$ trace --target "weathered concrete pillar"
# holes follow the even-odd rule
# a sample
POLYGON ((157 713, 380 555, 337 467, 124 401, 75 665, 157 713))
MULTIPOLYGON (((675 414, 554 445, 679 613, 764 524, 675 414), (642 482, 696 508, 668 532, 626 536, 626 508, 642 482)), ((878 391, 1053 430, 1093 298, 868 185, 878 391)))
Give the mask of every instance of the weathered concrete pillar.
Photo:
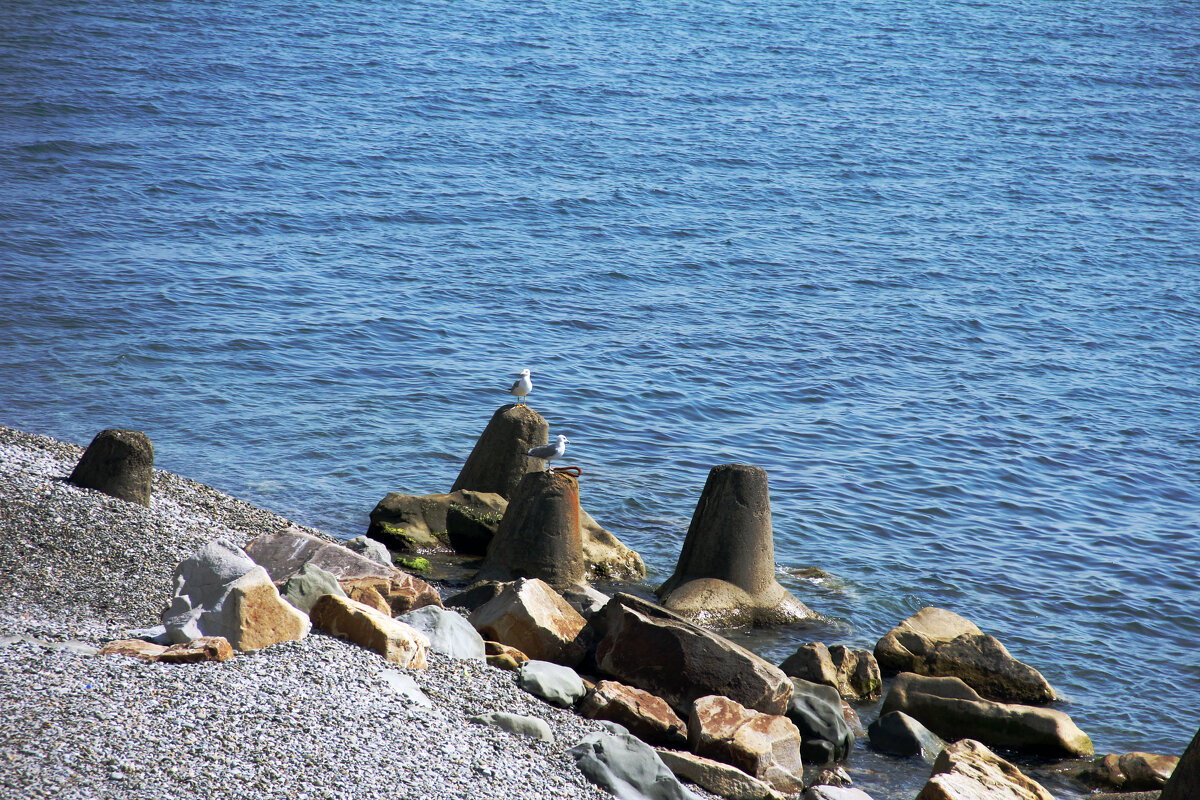
POLYGON ((137 431, 117 429, 106 429, 97 434, 82 456, 68 479, 72 483, 82 487, 94 489, 117 498, 150 507, 154 454, 151 440, 144 434, 137 431))
POLYGON ((586 582, 586 564, 583 557, 580 523, 579 486, 576 480, 566 475, 538 471, 527 474, 516 488, 476 579, 508 581, 520 578, 538 578, 560 591, 586 582))
POLYGON ((718 625, 784 623, 813 616, 812 612, 775 581, 775 566, 767 474, 763 469, 749 465, 729 464, 712 468, 693 515, 675 572, 657 591, 665 607, 708 624, 718 625))
POLYGON ((531 447, 547 444, 549 426, 545 419, 526 405, 507 404, 498 409, 493 415, 469 456, 450 492, 462 489, 480 492, 494 492, 510 500, 514 491, 526 473, 546 469, 543 461, 527 457, 526 453, 531 447))

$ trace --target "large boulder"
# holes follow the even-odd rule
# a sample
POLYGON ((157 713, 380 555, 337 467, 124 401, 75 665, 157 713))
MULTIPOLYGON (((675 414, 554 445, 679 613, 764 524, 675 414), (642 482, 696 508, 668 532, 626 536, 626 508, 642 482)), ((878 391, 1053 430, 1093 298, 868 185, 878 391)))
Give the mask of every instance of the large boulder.
POLYGON ((894 711, 883 715, 870 725, 868 731, 872 748, 880 752, 901 757, 919 756, 926 761, 932 763, 946 744, 943 740, 915 719, 901 711, 894 711))
POLYGON ((620 800, 699 800, 695 794, 686 789, 662 761, 651 747, 630 734, 598 732, 585 737, 568 751, 575 759, 577 765, 588 780, 607 790, 620 800))
POLYGON ((398 620, 411 626, 425 635, 430 643, 429 647, 433 651, 456 659, 482 661, 486 661, 486 652, 484 640, 466 618, 454 611, 431 605, 408 612, 397 617, 398 620))
POLYGON ((308 613, 319 598, 327 593, 339 596, 347 596, 334 575, 309 562, 286 581, 281 588, 283 598, 300 610, 308 613))
POLYGON ((1193 800, 1200 796, 1200 731, 1194 737, 1182 755, 1162 793, 1160 800, 1193 800))
POLYGON ((812 764, 822 764, 845 759, 853 745, 854 735, 843 714, 841 698, 836 688, 791 677, 794 691, 785 714, 798 729, 802 738, 801 755, 805 762, 812 764))
POLYGON ((998 747, 1055 757, 1093 756, 1093 747, 1089 737, 1076 726, 1067 714, 1057 710, 1030 706, 998 703, 986 700, 960 679, 921 676, 911 673, 901 673, 894 681, 880 711, 881 715, 896 711, 903 711, 943 738, 949 740, 969 738, 998 747))
POLYGON ((1042 786, 1026 776, 1009 762, 997 756, 981 743, 970 739, 963 739, 946 747, 936 759, 931 777, 915 800, 1054 800, 1053 796, 1042 786))
POLYGON ((786 793, 803 791, 803 764, 800 750, 801 736, 795 725, 786 717, 757 712, 723 696, 713 695, 697 699, 693 704, 688 723, 688 738, 690 749, 698 755, 728 763, 786 793))
POLYGON ((150 507, 154 458, 153 444, 144 433, 132 430, 106 429, 97 434, 86 449, 68 478, 69 482, 81 487, 93 489, 119 499, 150 507))
POLYGON ((715 760, 689 753, 658 748, 657 753, 662 761, 677 777, 701 787, 714 795, 732 800, 784 800, 784 795, 765 782, 751 776, 731 765, 715 760))
POLYGON ((446 528, 450 546, 459 554, 478 556, 485 556, 491 543, 503 518, 503 511, 486 511, 469 507, 459 503, 451 502, 447 509, 446 520, 446 528))
POLYGON ((584 655, 582 647, 576 643, 576 638, 587 622, 574 609, 545 582, 537 579, 522 579, 509 584, 494 598, 476 609, 468 620, 485 639, 500 642, 518 649, 530 658, 576 666, 584 655))
POLYGON ((625 545, 614 535, 605 529, 585 510, 581 509, 580 519, 583 555, 588 572, 588 580, 607 580, 640 579, 645 578, 646 570, 642 557, 635 551, 625 545))
POLYGON ((663 699, 643 690, 614 681, 601 680, 583 699, 578 708, 579 713, 584 717, 611 721, 620 724, 632 734, 652 745, 680 748, 686 746, 686 724, 663 699))
POLYGON ((533 472, 525 475, 514 492, 475 580, 507 581, 522 578, 539 578, 560 591, 585 581, 587 571, 582 552, 578 482, 568 475, 548 472, 533 472))
POLYGON ((451 492, 463 490, 497 494, 506 499, 510 498, 525 474, 545 469, 545 462, 526 456, 528 449, 548 443, 549 425, 544 418, 526 405, 508 404, 496 410, 481 434, 452 487, 451 492))
POLYGON ((902 671, 941 677, 958 677, 988 699, 1006 703, 1045 704, 1055 700, 1053 689, 1038 671, 1012 657, 1002 643, 981 631, 973 623, 950 611, 927 606, 886 634, 876 645, 875 656, 881 668, 888 672, 902 671))
POLYGON ((723 637, 704 629, 661 607, 631 595, 619 593, 592 622, 604 630, 595 651, 596 664, 604 675, 645 690, 662 698, 683 715, 688 713, 693 701, 702 696, 718 694, 728 697, 747 707, 769 714, 784 714, 793 689, 788 677, 774 665, 723 637))
POLYGON ((379 653, 388 661, 403 667, 419 669, 427 667, 428 638, 417 630, 370 607, 344 597, 325 595, 319 599, 310 612, 312 623, 316 629, 379 653))
POLYGON ((310 629, 308 617, 282 598, 265 569, 255 564, 240 548, 225 540, 218 539, 206 545, 176 568, 174 575, 174 595, 162 618, 168 635, 174 643, 187 643, 204 636, 223 636, 236 651, 257 650, 272 644, 302 638, 310 629))
POLYGON ((859 702, 877 699, 882 695, 882 683, 879 665, 871 652, 864 650, 853 650, 844 645, 836 645, 831 648, 820 642, 813 642, 800 647, 779 666, 789 676, 834 687, 843 698, 859 702))
POLYGON ((392 614, 400 614, 419 607, 442 604, 436 589, 426 582, 408 573, 353 551, 347 547, 317 537, 295 527, 257 537, 246 546, 246 553, 257 563, 264 567, 277 584, 285 585, 306 566, 316 567, 333 576, 348 595, 356 589, 373 588, 385 600, 392 614))
POLYGON ((392 551, 410 553, 448 552, 452 550, 447 529, 447 515, 452 504, 482 515, 502 513, 508 504, 500 494, 459 489, 450 493, 418 495, 390 492, 371 510, 367 536, 383 543, 392 551))
POLYGON ((1098 758, 1078 773, 1077 778, 1091 788, 1119 792, 1145 791, 1163 789, 1180 760, 1176 757, 1139 752, 1120 754, 1109 754, 1098 758))
POLYGON ((700 623, 719 627, 741 625, 787 624, 814 616, 813 612, 783 588, 775 579, 775 565, 767 475, 761 468, 736 463, 712 467, 694 512, 674 574, 656 590, 664 607, 700 623))

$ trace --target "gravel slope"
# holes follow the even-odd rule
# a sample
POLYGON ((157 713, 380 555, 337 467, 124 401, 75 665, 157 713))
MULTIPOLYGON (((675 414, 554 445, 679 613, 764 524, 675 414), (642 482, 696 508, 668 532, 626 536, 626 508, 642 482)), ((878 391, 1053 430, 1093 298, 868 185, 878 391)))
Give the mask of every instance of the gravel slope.
POLYGON ((425 707, 388 689, 380 675, 394 668, 370 651, 318 634, 218 664, 158 665, 124 657, 84 655, 58 643, 75 640, 94 645, 156 623, 170 595, 170 577, 176 564, 212 538, 225 537, 241 544, 259 534, 288 526, 287 520, 175 475, 156 470, 151 509, 147 509, 64 483, 83 448, 0 426, 0 704, 0 798, 338 798, 611 798, 586 781, 564 750, 600 726, 518 690, 512 673, 431 654, 429 670, 407 670, 433 703, 425 707), (544 743, 466 721, 469 716, 498 710, 537 716, 551 724, 556 742, 544 743))

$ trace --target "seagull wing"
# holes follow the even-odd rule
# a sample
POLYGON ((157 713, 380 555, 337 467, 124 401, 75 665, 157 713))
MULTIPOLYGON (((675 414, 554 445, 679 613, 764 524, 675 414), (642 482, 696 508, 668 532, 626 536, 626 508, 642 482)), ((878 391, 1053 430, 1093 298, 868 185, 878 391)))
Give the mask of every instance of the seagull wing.
POLYGON ((527 456, 535 458, 539 458, 543 459, 557 455, 557 444, 548 444, 528 449, 527 456))

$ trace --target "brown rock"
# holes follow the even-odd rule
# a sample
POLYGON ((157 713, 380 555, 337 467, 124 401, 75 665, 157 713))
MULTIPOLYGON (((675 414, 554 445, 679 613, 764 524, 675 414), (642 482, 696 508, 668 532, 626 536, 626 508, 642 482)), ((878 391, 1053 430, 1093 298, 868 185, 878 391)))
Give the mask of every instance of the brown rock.
POLYGON ((579 704, 578 712, 586 718, 608 720, 621 724, 635 736, 650 744, 671 747, 685 747, 687 724, 674 712, 666 701, 643 690, 612 681, 601 680, 579 704))
POLYGON ((933 607, 926 607, 905 620, 876 643, 874 654, 882 670, 886 672, 911 672, 920 673, 932 643, 936 641, 949 641, 963 634, 982 634, 981 630, 970 621, 953 612, 933 607))
POLYGON ((784 796, 766 783, 748 775, 736 767, 711 759, 689 753, 659 748, 656 752, 666 766, 679 778, 697 785, 715 795, 733 800, 784 800, 784 796))
POLYGON ((131 639, 127 640, 118 640, 110 641, 101 648, 98 655, 121 655, 139 658, 143 660, 152 661, 167 650, 167 647, 138 639, 131 639))
POLYGON ((460 510, 485 515, 503 513, 506 507, 506 500, 497 493, 460 490, 449 493, 420 495, 413 495, 396 492, 388 493, 371 511, 367 536, 383 543, 392 551, 408 553, 446 552, 451 550, 448 528, 448 514, 451 505, 457 505, 460 510))
POLYGON ((698 755, 725 762, 785 793, 803 791, 803 765, 800 754, 801 736, 795 725, 784 716, 764 714, 744 707, 726 697, 714 695, 700 698, 694 702, 688 723, 688 739, 691 749, 698 755))
POLYGON ((221 662, 233 657, 234 652, 230 642, 223 637, 217 636, 207 636, 198 638, 187 644, 175 644, 159 655, 157 660, 163 663, 179 663, 221 662))
POLYGON ((880 711, 880 716, 896 711, 903 711, 946 740, 971 738, 996 746, 1052 756, 1073 757, 1093 755, 1092 742, 1064 712, 1032 706, 998 703, 986 700, 960 679, 921 676, 911 673, 901 673, 894 681, 880 711))
POLYGON ((501 407, 495 412, 477 441, 452 487, 452 491, 467 490, 497 494, 506 499, 510 498, 525 474, 545 469, 544 461, 526 457, 527 450, 547 443, 549 426, 542 416, 525 405, 510 404, 501 407))
POLYGON ((476 609, 469 617, 469 621, 484 638, 503 643, 517 648, 532 659, 552 661, 570 666, 576 666, 583 657, 582 648, 574 642, 586 623, 583 617, 577 612, 545 582, 537 579, 521 579, 506 586, 495 598, 476 609))
POLYGON ((423 634, 405 623, 398 621, 371 607, 346 598, 326 594, 315 603, 309 615, 315 628, 326 633, 352 642, 381 654, 386 660, 408 668, 426 668, 429 639, 423 634))
POLYGON ((865 650, 852 650, 844 645, 836 645, 830 648, 819 641, 801 647, 780 665, 785 674, 812 682, 835 687, 842 697, 856 701, 876 700, 882 693, 882 684, 879 666, 872 654, 865 650))
POLYGON ((599 669, 607 676, 645 690, 664 699, 680 713, 687 713, 696 697, 714 694, 724 695, 748 707, 770 714, 784 714, 793 690, 790 680, 783 672, 756 655, 728 640, 698 626, 661 607, 631 595, 621 593, 616 595, 592 621, 605 632, 596 647, 596 661, 599 669))
POLYGON ((366 585, 353 585, 346 595, 351 599, 373 608, 388 616, 392 615, 391 607, 381 594, 376 586, 366 585))
POLYGON ((999 757, 978 741, 965 739, 947 746, 936 759, 931 777, 915 800, 1054 800, 1053 796, 1039 784, 1026 776, 1010 763, 999 757))
POLYGON ((119 499, 150 507, 154 457, 153 444, 145 434, 137 431, 117 429, 106 429, 97 434, 87 448, 69 477, 69 482, 81 487, 93 489, 119 499))
POLYGON ((309 618, 281 597, 276 587, 262 568, 255 568, 231 584, 223 609, 221 633, 237 651, 253 651, 278 643, 303 638, 310 629, 309 618))
POLYGON ((1180 760, 1175 757, 1139 752, 1134 752, 1121 755, 1109 754, 1097 759, 1078 773, 1078 779, 1093 788, 1115 791, 1127 792, 1163 789, 1180 760))
POLYGON ((485 640, 485 655, 487 663, 492 666, 510 671, 518 671, 523 663, 529 660, 528 656, 516 648, 497 642, 485 640))

